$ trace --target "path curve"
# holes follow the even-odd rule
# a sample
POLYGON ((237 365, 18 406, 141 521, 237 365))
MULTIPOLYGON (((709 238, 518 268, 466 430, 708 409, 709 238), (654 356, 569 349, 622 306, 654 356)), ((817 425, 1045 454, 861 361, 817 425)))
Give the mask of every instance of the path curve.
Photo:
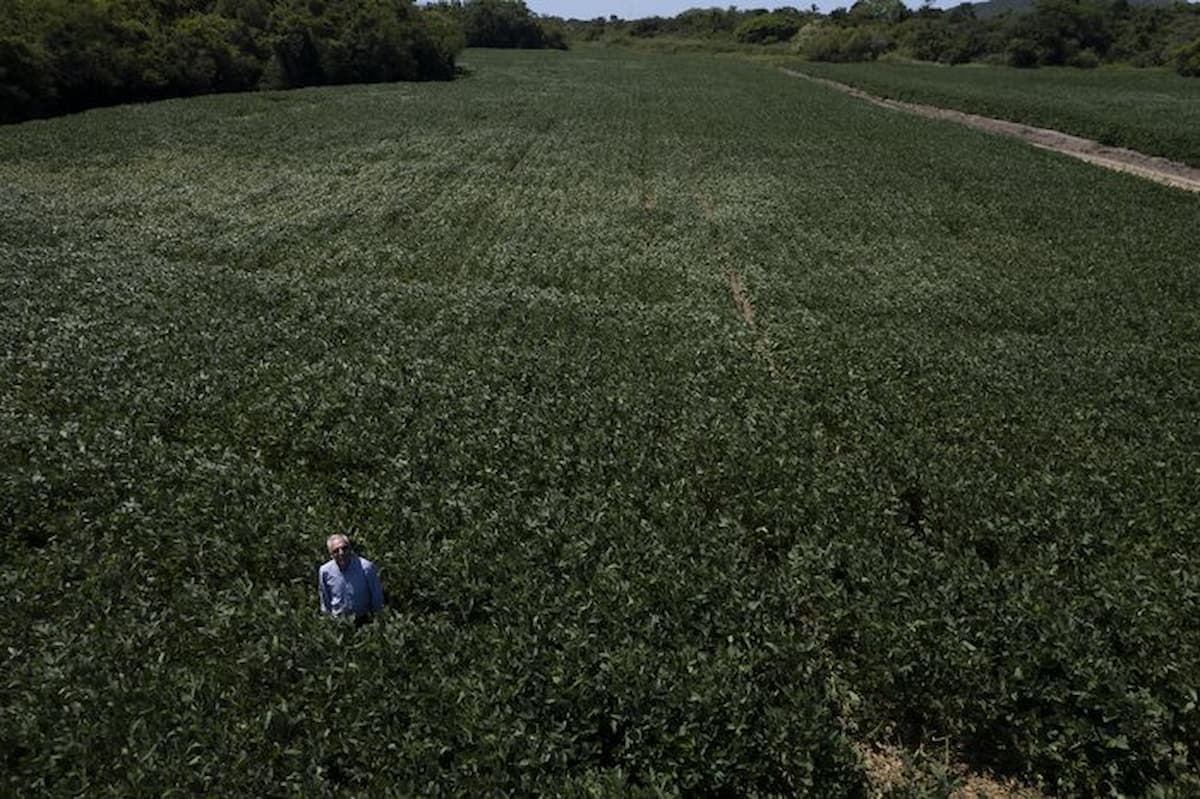
POLYGON ((819 83, 884 108, 915 114, 924 117, 951 121, 991 133, 1017 138, 1034 146, 1066 154, 1103 167, 1132 174, 1176 188, 1200 193, 1200 169, 1167 159, 1123 148, 1107 146, 1095 141, 1054 130, 927 105, 906 102, 879 97, 849 85, 781 67, 781 71, 788 75, 819 83))

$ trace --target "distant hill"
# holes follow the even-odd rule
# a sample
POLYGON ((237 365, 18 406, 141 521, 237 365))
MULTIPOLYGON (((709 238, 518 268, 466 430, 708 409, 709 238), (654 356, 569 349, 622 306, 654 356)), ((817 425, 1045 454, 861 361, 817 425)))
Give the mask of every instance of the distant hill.
MULTIPOLYGON (((988 0, 984 2, 967 4, 972 7, 977 18, 983 19, 999 15, 1007 11, 1022 12, 1032 10, 1035 0, 988 0)), ((1129 0, 1130 5, 1136 7, 1167 6, 1173 5, 1177 0, 1129 0)))

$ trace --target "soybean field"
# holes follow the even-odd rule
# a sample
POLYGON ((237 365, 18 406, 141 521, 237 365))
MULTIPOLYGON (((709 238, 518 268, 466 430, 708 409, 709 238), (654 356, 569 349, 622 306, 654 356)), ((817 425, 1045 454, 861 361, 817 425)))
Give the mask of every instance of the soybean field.
POLYGON ((881 96, 932 105, 1049 128, 1200 167, 1200 137, 1195 132, 1200 126, 1200 84, 1166 69, 1111 67, 1088 70, 1065 67, 1029 69, 976 65, 954 67, 917 63, 889 63, 829 64, 788 61, 789 66, 809 74, 849 84, 881 96))
MULTIPOLYGON (((0 128, 0 527, 4 542, 0 706, 0 793, 28 796, 272 795, 877 796, 863 754, 880 744, 929 753, 1060 796, 1197 792, 1200 769, 1200 198, 946 123, 899 115, 747 61, 585 48, 569 52, 466 51, 466 75, 450 83, 384 84, 170 100, 0 128), (380 569, 388 606, 375 624, 357 629, 317 614, 316 571, 332 532, 349 532, 380 569)), ((944 795, 958 778, 948 771, 910 795, 944 795)))

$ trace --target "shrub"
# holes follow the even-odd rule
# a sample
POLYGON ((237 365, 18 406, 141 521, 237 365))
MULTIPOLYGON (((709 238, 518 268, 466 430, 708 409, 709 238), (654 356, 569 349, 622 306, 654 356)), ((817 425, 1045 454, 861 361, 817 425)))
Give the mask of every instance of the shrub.
POLYGON ((168 34, 167 55, 173 73, 171 82, 178 94, 185 95, 221 91, 242 91, 256 88, 263 71, 263 65, 253 54, 241 51, 233 42, 239 27, 235 21, 213 14, 194 14, 182 18, 173 25, 168 34))
POLYGON ((0 122, 16 121, 37 114, 40 109, 50 106, 55 100, 54 87, 48 73, 48 59, 44 50, 38 45, 13 37, 0 37, 0 122))
POLYGON ((975 44, 967 33, 935 20, 919 17, 913 17, 898 25, 894 30, 901 47, 905 49, 911 57, 919 60, 952 64, 968 62, 976 52, 975 44))
POLYGON ((541 49, 545 48, 566 49, 566 43, 561 31, 548 32, 521 0, 470 0, 463 7, 463 24, 467 45, 474 47, 541 49))
POLYGON ((1176 48, 1170 52, 1170 63, 1179 75, 1191 77, 1200 77, 1200 37, 1197 37, 1194 41, 1176 48))
POLYGON ((1084 49, 1073 55, 1068 61, 1068 65, 1076 68, 1087 69, 1093 69, 1099 66, 1100 62, 1099 56, 1092 49, 1084 49))
POLYGON ((270 82, 287 87, 319 84, 408 80, 444 79, 453 76, 455 58, 463 42, 453 21, 438 9, 421 10, 408 3, 389 4, 364 2, 360 0, 334 0, 323 7, 321 14, 314 14, 310 5, 302 0, 290 0, 274 9, 269 24, 274 53, 270 82))
POLYGON ((1008 66, 1019 68, 1033 68, 1039 64, 1039 54, 1035 45, 1027 39, 1013 39, 1007 44, 1005 61, 1008 66))
POLYGON ((818 23, 810 23, 798 32, 793 41, 793 47, 797 52, 813 61, 847 62, 870 61, 892 48, 893 42, 881 28, 874 26, 848 28, 818 23))
POLYGON ((769 13, 750 17, 737 26, 734 33, 736 39, 740 42, 748 44, 770 44, 789 40, 798 32, 800 25, 797 18, 783 14, 769 13))
POLYGON ((467 45, 462 27, 456 19, 442 9, 426 7, 420 10, 425 24, 421 28, 425 35, 417 42, 416 53, 421 73, 434 78, 447 79, 453 76, 457 54, 467 45))

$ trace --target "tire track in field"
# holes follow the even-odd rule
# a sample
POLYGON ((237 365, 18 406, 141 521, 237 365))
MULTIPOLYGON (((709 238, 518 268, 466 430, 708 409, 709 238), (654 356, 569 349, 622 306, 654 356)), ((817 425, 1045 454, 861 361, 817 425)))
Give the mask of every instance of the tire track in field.
POLYGON ((905 102, 876 96, 854 86, 781 67, 784 74, 818 83, 884 108, 930 118, 950 121, 990 133, 1018 139, 1036 147, 1068 155, 1098 166, 1134 175, 1182 190, 1200 192, 1200 169, 1157 156, 1152 156, 1129 149, 1104 145, 1094 140, 1076 136, 1058 131, 929 105, 905 102))
MULTIPOLYGON (((717 258, 720 263, 722 274, 727 284, 734 307, 754 338, 756 350, 764 356, 771 376, 778 379, 781 373, 774 356, 773 345, 767 333, 761 329, 757 321, 754 303, 741 273, 731 265, 731 258, 727 247, 717 244, 717 258)), ((710 195, 701 190, 696 190, 695 197, 705 222, 712 226, 715 219, 715 206, 710 195)))
POLYGON ((726 266, 724 273, 735 308, 755 338, 755 349, 763 355, 773 378, 778 378, 780 373, 774 357, 772 342, 766 332, 759 327, 756 321, 754 306, 742 276, 736 269, 726 266))

